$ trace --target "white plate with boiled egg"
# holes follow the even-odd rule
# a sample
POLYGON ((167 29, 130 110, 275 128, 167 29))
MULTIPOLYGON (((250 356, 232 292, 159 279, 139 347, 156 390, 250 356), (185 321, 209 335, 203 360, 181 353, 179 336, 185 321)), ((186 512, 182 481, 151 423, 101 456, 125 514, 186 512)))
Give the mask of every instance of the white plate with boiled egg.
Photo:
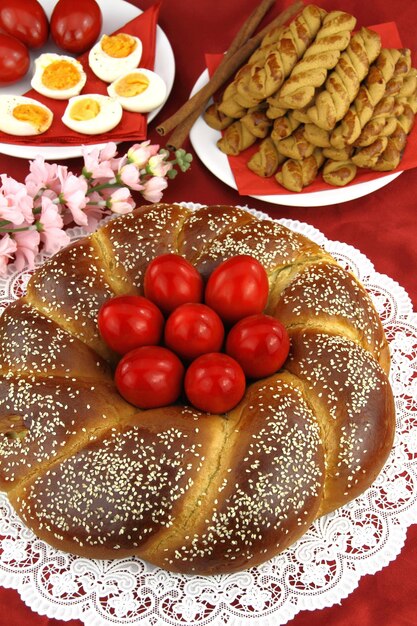
MULTIPOLYGON (((161 104, 155 109, 148 113, 148 122, 154 119, 165 103, 169 95, 173 85, 175 74, 175 61, 173 51, 169 41, 163 30, 157 25, 155 59, 154 71, 166 88, 165 96, 161 104)), ((82 156, 81 145, 50 146, 36 145, 32 144, 34 138, 28 137, 28 145, 8 143, 0 143, 0 150, 3 154, 19 158, 32 159, 38 155, 42 156, 47 160, 61 160, 82 156)), ((139 15, 142 11, 125 0, 97 0, 101 10, 103 19, 102 33, 111 33, 139 15)), ((26 93, 30 88, 35 69, 35 61, 41 54, 54 53, 63 54, 63 51, 58 49, 50 38, 46 45, 40 50, 31 50, 31 66, 25 77, 14 85, 0 88, 0 96, 12 93, 17 96, 26 93)), ((48 17, 50 17, 57 0, 39 0, 48 17)), ((89 144, 90 149, 104 147, 104 143, 89 144)))

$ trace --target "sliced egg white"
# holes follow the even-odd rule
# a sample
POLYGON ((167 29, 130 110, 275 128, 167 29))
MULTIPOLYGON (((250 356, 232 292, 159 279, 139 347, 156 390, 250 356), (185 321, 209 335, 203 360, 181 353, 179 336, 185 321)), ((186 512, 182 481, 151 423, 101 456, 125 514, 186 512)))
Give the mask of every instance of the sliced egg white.
POLYGON ((122 118, 123 110, 119 102, 111 97, 99 94, 86 94, 73 97, 69 101, 63 116, 62 120, 65 125, 76 132, 88 135, 94 135, 107 132, 117 126, 122 118))
POLYGON ((147 69, 138 68, 125 73, 107 87, 108 94, 117 99, 125 110, 135 112, 147 113, 155 109, 163 103, 166 97, 166 86, 163 80, 159 75, 152 71, 147 69))
POLYGON ((46 106, 34 99, 23 96, 9 95, 5 94, 0 96, 0 130, 6 133, 17 136, 29 136, 38 135, 46 131, 51 126, 53 118, 53 112, 46 106))
POLYGON ((35 71, 31 83, 32 88, 42 95, 55 99, 64 100, 79 94, 84 86, 87 78, 81 63, 75 59, 69 56, 52 53, 43 53, 35 61, 35 71))
POLYGON ((110 83, 117 79, 119 76, 127 71, 138 67, 142 54, 142 44, 140 38, 123 33, 119 33, 114 35, 103 35, 98 43, 94 45, 89 54, 89 65, 97 77, 106 82, 110 83))

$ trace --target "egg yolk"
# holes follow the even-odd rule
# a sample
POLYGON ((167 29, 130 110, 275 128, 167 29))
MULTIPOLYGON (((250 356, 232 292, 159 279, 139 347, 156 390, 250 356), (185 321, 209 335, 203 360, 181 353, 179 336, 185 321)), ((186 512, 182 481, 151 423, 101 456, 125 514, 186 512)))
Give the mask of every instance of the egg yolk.
POLYGON ((59 90, 67 89, 73 87, 79 83, 81 77, 77 67, 68 61, 64 60, 58 60, 60 61, 55 61, 48 65, 45 69, 42 76, 42 83, 50 89, 59 90))
POLYGON ((136 41, 130 35, 123 33, 118 33, 120 34, 110 36, 104 35, 101 44, 102 50, 109 56, 116 58, 124 58, 130 55, 135 49, 137 45, 136 41))
POLYGON ((147 89, 149 85, 149 81, 148 77, 143 74, 139 73, 133 73, 127 75, 123 78, 118 81, 115 85, 115 91, 118 96, 127 97, 133 97, 142 93, 147 89))
POLYGON ((71 108, 70 112, 70 116, 73 120, 82 121, 93 119, 98 115, 100 111, 100 107, 99 103, 95 100, 91 98, 86 98, 76 102, 71 108))
POLYGON ((49 121, 49 116, 48 111, 41 107, 37 105, 29 104, 20 104, 13 108, 13 117, 20 121, 27 122, 31 124, 40 131, 47 126, 49 121))

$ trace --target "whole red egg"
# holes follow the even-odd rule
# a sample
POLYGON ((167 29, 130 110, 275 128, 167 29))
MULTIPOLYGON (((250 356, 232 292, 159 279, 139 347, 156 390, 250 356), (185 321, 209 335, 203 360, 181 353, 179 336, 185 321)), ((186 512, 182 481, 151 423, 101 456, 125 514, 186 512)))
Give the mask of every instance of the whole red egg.
POLYGON ((52 13, 50 25, 52 37, 58 47, 68 52, 79 54, 91 48, 98 38, 100 34, 102 26, 102 15, 100 7, 95 0, 83 0, 80 2, 74 2, 74 0, 59 0, 52 13))
POLYGON ((49 33, 49 23, 45 12, 41 4, 36 0, 1 0, 0 5, 0 30, 14 37, 30 48, 40 48, 46 43, 49 33))
POLYGON ((210 307, 215 310, 224 322, 232 324, 246 316, 262 312, 266 305, 269 291, 268 277, 265 270, 259 261, 250 255, 236 255, 223 262, 213 271, 208 280, 205 292, 205 303, 210 307))
POLYGON ((28 71, 30 64, 30 59, 27 47, 19 40, 7 34, 0 33, 0 85, 6 85, 14 83, 20 80, 28 71))

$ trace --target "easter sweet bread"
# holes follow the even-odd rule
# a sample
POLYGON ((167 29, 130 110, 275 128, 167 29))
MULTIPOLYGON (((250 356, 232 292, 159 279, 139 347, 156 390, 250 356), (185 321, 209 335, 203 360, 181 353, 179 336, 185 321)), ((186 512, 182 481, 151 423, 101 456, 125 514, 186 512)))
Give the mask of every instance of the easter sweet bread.
POLYGON ((0 485, 21 518, 39 537, 59 549, 94 558, 115 558, 135 555, 165 569, 187 573, 218 574, 257 565, 279 553, 300 537, 317 517, 332 511, 363 492, 378 475, 391 449, 394 430, 394 403, 388 379, 389 353, 382 325, 369 297, 359 282, 318 245, 281 225, 233 207, 213 206, 194 211, 179 205, 161 204, 137 208, 133 213, 108 222, 95 233, 68 246, 45 263, 30 279, 25 296, 7 308, 0 320, 0 485), (250 254, 261 262, 268 274, 270 288, 266 312, 280 319, 290 333, 290 355, 279 373, 250 384, 241 403, 225 415, 204 414, 185 404, 141 411, 124 401, 115 389, 112 372, 117 359, 97 333, 97 315, 102 303, 116 294, 141 294, 145 269, 152 259, 169 251, 185 256, 206 279, 221 261, 238 254, 250 254))

